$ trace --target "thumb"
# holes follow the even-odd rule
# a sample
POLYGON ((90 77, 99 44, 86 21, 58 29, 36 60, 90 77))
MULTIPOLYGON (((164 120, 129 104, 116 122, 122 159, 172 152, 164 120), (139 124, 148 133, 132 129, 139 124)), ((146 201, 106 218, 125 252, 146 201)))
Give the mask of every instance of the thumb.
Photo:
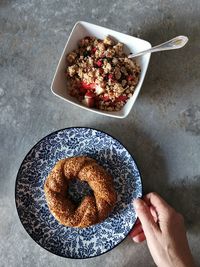
POLYGON ((153 216, 152 216, 149 208, 145 202, 141 199, 135 199, 134 202, 133 202, 136 213, 142 225, 143 230, 146 237, 148 238, 148 236, 152 236, 153 233, 154 235, 156 231, 159 231, 158 225, 155 222, 153 216))

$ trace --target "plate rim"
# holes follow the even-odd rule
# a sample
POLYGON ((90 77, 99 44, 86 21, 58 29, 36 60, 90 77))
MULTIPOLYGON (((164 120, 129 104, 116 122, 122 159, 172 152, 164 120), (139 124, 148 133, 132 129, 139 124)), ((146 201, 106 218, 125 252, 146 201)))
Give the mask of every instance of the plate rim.
MULTIPOLYGON (((52 252, 50 249, 46 248, 36 241, 34 237, 32 237, 25 227, 20 217, 18 210, 17 203, 16 198, 17 200, 17 183, 19 178, 19 174, 24 161, 31 151, 45 138, 47 138, 52 135, 65 130, 74 129, 89 129, 104 133, 118 142, 127 150, 131 157, 133 161, 134 161, 138 171, 141 183, 141 194, 140 199, 143 195, 143 188, 142 176, 136 160, 124 144, 116 138, 104 131, 92 127, 76 126, 72 126, 70 127, 66 127, 52 132, 41 138, 26 154, 23 159, 17 172, 17 175, 15 181, 15 205, 17 212, 18 217, 25 231, 35 243, 44 249, 52 254, 63 258, 80 260, 84 260, 101 256, 111 251, 119 245, 128 237, 134 226, 136 222, 135 220, 135 222, 130 230, 119 243, 118 243, 111 248, 104 252, 100 254, 86 257, 82 258, 74 257, 67 257, 56 252, 52 252)), ((136 221, 137 219, 137 214, 136 216, 136 221)))

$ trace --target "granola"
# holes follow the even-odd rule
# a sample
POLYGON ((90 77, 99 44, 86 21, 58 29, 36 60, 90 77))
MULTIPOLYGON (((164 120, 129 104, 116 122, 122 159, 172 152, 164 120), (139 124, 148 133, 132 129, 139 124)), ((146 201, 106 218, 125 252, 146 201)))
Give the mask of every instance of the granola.
POLYGON ((135 88, 139 81, 140 67, 136 62, 128 58, 128 56, 124 53, 123 44, 114 42, 110 37, 106 37, 103 41, 94 37, 88 36, 80 40, 78 48, 67 55, 67 72, 66 70, 67 77, 70 87, 70 95, 76 98, 85 105, 92 108, 109 111, 118 111, 125 105, 129 98, 133 95, 135 88))

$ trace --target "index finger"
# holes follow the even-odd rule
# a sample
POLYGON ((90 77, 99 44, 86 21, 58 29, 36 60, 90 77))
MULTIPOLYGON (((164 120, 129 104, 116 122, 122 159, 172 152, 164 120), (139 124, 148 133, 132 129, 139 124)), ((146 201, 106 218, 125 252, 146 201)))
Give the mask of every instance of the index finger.
POLYGON ((169 211, 170 210, 172 211, 173 209, 161 196, 154 192, 152 192, 145 195, 144 199, 147 204, 151 205, 155 208, 158 213, 161 212, 169 211))

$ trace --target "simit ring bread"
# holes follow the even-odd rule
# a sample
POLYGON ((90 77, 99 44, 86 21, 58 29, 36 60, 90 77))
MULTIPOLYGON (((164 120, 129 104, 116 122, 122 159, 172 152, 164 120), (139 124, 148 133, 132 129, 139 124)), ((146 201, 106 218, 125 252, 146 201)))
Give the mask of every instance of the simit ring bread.
POLYGON ((116 200, 116 193, 113 186, 112 177, 93 159, 86 156, 80 156, 59 160, 56 164, 48 176, 45 182, 44 189, 47 202, 49 209, 55 218, 63 225, 73 227, 86 227, 98 223, 106 218, 112 210, 116 200), (69 198, 67 194, 68 184, 70 180, 75 178, 87 182, 93 191, 94 195, 92 196, 85 196, 78 208, 69 198))

